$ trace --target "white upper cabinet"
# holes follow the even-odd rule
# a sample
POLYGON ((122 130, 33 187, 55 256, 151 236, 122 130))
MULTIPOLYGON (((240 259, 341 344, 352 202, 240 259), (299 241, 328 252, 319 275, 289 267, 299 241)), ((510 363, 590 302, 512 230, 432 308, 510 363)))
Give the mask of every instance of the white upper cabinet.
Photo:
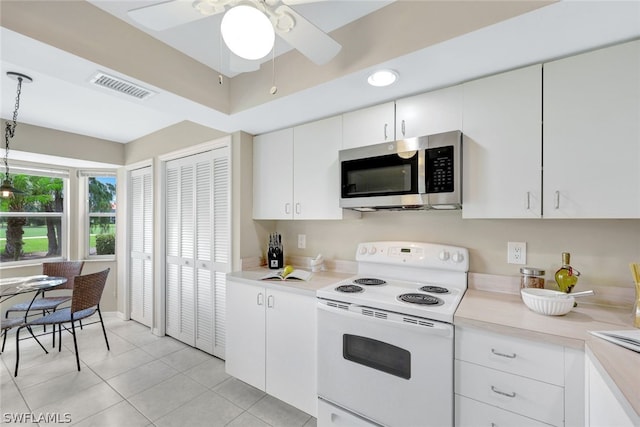
POLYGON ((253 219, 342 219, 342 210, 339 206, 340 190, 338 152, 341 146, 342 128, 342 116, 334 117, 254 137, 253 219))
POLYGON ((343 114, 343 125, 342 136, 343 138, 342 149, 346 149, 376 144, 395 140, 394 128, 395 124, 395 104, 393 101, 383 104, 343 114))
POLYGON ((541 64, 473 81, 463 85, 463 168, 463 218, 533 218, 541 216, 541 174, 542 158, 541 145, 542 85, 541 64))
POLYGON ((253 143, 253 219, 291 219, 293 215, 292 195, 293 191, 293 128, 286 129, 256 136, 253 143))
POLYGON ((640 218, 640 40, 559 60, 544 65, 544 126, 543 137, 544 183, 543 216, 549 218, 640 218))
POLYGON ((396 139, 410 138, 462 129, 462 87, 458 85, 402 99, 396 101, 396 116, 395 131, 396 139))
POLYGON ((294 177, 293 208, 293 219, 342 219, 342 210, 339 206, 340 190, 340 173, 338 155, 341 143, 342 125, 342 116, 338 116, 295 127, 293 131, 294 135, 293 160, 294 177))

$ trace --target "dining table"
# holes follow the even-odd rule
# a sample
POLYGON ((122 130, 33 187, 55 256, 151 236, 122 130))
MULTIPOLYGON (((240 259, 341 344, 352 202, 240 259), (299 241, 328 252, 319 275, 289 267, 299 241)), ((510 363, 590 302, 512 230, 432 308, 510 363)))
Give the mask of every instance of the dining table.
MULTIPOLYGON (((29 309, 37 297, 47 291, 53 290, 67 282, 67 278, 43 275, 36 275, 34 276, 14 277, 4 278, 0 279, 0 305, 9 299, 22 294, 34 293, 29 307, 29 309)), ((28 313, 28 309, 25 314, 25 318, 28 313)))

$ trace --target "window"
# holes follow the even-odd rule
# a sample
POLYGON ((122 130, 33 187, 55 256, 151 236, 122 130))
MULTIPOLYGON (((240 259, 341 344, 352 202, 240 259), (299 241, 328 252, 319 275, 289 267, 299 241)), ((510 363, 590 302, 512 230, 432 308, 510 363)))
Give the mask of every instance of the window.
POLYGON ((86 179, 86 194, 88 210, 87 213, 87 221, 85 241, 88 249, 87 254, 88 257, 104 256, 114 257, 115 253, 116 219, 116 178, 115 173, 86 173, 82 173, 86 179))
POLYGON ((0 199, 0 265, 4 266, 16 263, 25 263, 36 260, 60 258, 66 256, 67 246, 67 217, 65 211, 65 195, 68 184, 68 173, 60 171, 49 171, 12 167, 10 176, 14 187, 25 192, 24 194, 0 199))

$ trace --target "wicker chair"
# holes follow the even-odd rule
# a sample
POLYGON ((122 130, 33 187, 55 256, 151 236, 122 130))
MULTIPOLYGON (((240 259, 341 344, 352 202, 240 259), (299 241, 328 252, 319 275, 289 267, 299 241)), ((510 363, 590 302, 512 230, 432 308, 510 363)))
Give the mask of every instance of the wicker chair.
MULTIPOLYGON (((85 261, 64 261, 62 262, 57 262, 43 263, 42 274, 50 276, 63 277, 67 278, 67 282, 55 289, 73 289, 75 276, 80 275, 85 261)), ((24 302, 13 305, 6 310, 5 317, 9 317, 9 312, 42 311, 43 317, 47 312, 54 311, 62 304, 71 300, 71 295, 68 296, 44 297, 36 299, 30 306, 30 302, 24 302)))
MULTIPOLYGON (((0 330, 3 336, 3 340, 2 347, 0 351, 0 354, 4 352, 6 341, 7 334, 9 330, 18 327, 25 325, 23 317, 13 317, 15 318, 0 319, 0 330)), ((48 352, 45 348, 37 338, 30 327, 28 327, 28 331, 30 332, 32 336, 38 343, 43 350, 48 354, 48 352)))
POLYGON ((72 297, 71 302, 71 306, 56 311, 34 320, 30 321, 19 327, 16 333, 16 363, 14 375, 17 377, 19 361, 19 334, 22 328, 37 325, 58 325, 59 341, 59 351, 61 350, 62 332, 63 327, 72 334, 74 341, 74 346, 78 371, 80 371, 80 364, 75 326, 75 322, 91 316, 97 312, 98 314, 106 344, 108 350, 110 350, 109 344, 99 305, 110 269, 108 268, 100 272, 75 277, 72 297), (70 322, 72 328, 63 325, 70 322))

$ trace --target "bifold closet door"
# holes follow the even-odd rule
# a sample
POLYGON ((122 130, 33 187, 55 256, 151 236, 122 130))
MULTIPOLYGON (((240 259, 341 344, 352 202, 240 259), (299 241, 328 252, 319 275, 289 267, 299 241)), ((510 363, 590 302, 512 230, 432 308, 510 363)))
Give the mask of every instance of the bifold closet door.
POLYGON ((188 344, 220 357, 224 357, 224 339, 226 274, 229 270, 230 242, 230 176, 228 147, 166 162, 166 333, 188 344))
POLYGON ((153 203, 152 168, 150 166, 134 170, 129 173, 129 180, 130 232, 130 261, 129 278, 130 300, 130 315, 131 319, 150 327, 152 326, 153 316, 153 203))

